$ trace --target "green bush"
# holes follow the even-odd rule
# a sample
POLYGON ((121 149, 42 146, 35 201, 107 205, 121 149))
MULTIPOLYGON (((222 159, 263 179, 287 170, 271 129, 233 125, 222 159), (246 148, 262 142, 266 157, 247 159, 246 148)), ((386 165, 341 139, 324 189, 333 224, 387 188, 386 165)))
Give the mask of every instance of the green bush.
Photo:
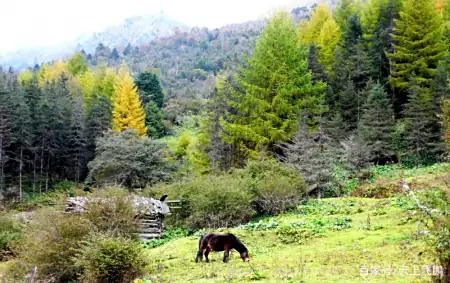
POLYGON ((4 217, 0 217, 0 261, 3 261, 9 258, 12 254, 12 250, 14 243, 20 239, 22 235, 21 230, 14 221, 8 218, 4 217))
POLYGON ((81 282, 131 282, 140 275, 146 264, 143 254, 143 248, 136 242, 127 238, 101 234, 93 234, 88 237, 87 240, 83 241, 81 246, 74 258, 75 265, 79 270, 83 270, 81 278, 81 282))
POLYGON ((296 207, 296 206, 306 193, 307 186, 303 179, 298 172, 274 160, 268 160, 266 161, 257 161, 249 162, 248 166, 240 172, 243 177, 249 177, 251 181, 250 183, 250 191, 253 196, 253 206, 259 215, 274 215, 296 207))
POLYGON ((24 232, 23 238, 17 245, 16 250, 19 257, 27 263, 29 268, 38 267, 39 278, 46 279, 52 277, 58 282, 69 282, 76 279, 77 275, 80 271, 74 264, 72 259, 75 254, 75 249, 79 248, 81 244, 81 240, 90 232, 90 222, 78 215, 57 213, 49 210, 43 210, 38 212, 24 232))
POLYGON ((233 226, 246 221, 253 215, 253 211, 250 205, 252 198, 249 192, 244 188, 248 187, 245 179, 237 178, 231 178, 227 175, 221 175, 219 176, 205 176, 197 178, 190 182, 174 184, 160 188, 163 192, 181 200, 181 206, 184 208, 175 212, 180 219, 190 228, 215 227, 233 226))
POLYGON ((296 206, 303 196, 306 190, 306 185, 297 172, 275 161, 250 162, 246 168, 234 170, 227 174, 202 176, 194 179, 169 185, 163 185, 146 190, 145 193, 152 196, 159 196, 166 193, 173 198, 181 199, 181 205, 183 209, 174 211, 176 215, 172 218, 180 219, 184 225, 193 228, 234 226, 247 221, 256 213, 260 215, 281 213, 296 206))

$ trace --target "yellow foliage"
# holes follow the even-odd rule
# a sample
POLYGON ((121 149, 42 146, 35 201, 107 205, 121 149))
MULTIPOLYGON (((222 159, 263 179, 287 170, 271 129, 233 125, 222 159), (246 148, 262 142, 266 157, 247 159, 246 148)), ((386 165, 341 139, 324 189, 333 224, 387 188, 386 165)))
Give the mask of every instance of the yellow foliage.
POLYGON ((50 69, 49 74, 50 80, 58 80, 62 73, 65 73, 67 76, 68 72, 67 67, 65 63, 61 61, 57 61, 53 63, 50 69))
POLYGON ((145 119, 145 114, 139 97, 137 93, 137 89, 134 85, 133 79, 131 77, 126 66, 122 66, 115 81, 113 97, 113 109, 112 113, 113 115, 112 122, 114 131, 119 132, 128 129, 134 129, 139 135, 144 136, 146 135, 145 119))
POLYGON ((21 85, 26 84, 32 80, 33 78, 33 72, 29 69, 25 69, 24 71, 20 73, 18 77, 18 81, 21 85))
POLYGON ((308 45, 314 42, 316 43, 317 40, 326 21, 330 18, 332 18, 332 12, 329 7, 325 4, 319 4, 313 12, 312 12, 310 21, 307 23, 302 21, 299 25, 298 32, 300 43, 308 45))
POLYGON ((37 73, 37 76, 38 84, 40 87, 44 86, 44 84, 50 80, 50 67, 47 65, 49 64, 46 64, 42 65, 37 73))
POLYGON ((90 105, 91 102, 93 97, 95 84, 94 79, 94 74, 89 68, 89 70, 83 73, 78 75, 76 78, 80 85, 82 97, 84 102, 86 106, 90 105))
POLYGON ((334 62, 335 57, 334 55, 334 51, 341 36, 341 31, 339 27, 332 17, 329 17, 327 21, 324 24, 320 33, 318 40, 318 46, 320 47, 319 60, 321 64, 325 66, 325 68, 329 73, 334 62))

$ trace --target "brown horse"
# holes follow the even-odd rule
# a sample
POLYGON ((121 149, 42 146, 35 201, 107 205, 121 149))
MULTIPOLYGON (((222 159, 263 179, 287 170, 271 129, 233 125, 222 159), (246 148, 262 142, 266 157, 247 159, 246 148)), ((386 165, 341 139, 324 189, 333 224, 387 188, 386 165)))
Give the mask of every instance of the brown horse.
POLYGON ((234 249, 239 252, 241 257, 245 262, 249 261, 248 249, 246 247, 236 236, 230 233, 225 234, 221 234, 209 233, 200 237, 199 244, 199 249, 197 253, 196 262, 201 261, 204 253, 207 262, 209 262, 208 255, 210 251, 224 251, 224 255, 223 262, 227 263, 229 256, 231 250, 234 249))

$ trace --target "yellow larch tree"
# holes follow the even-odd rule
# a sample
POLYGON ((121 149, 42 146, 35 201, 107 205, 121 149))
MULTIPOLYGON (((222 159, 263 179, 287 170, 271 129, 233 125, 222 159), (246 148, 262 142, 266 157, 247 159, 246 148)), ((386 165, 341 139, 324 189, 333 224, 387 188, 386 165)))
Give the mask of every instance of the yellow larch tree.
POLYGON ((331 16, 324 24, 320 33, 318 40, 318 46, 320 47, 319 60, 322 65, 324 65, 326 70, 330 73, 335 58, 334 51, 340 39, 341 35, 341 31, 338 25, 331 16))
POLYGON ((315 10, 311 13, 311 17, 309 22, 300 22, 298 29, 298 35, 300 43, 308 45, 314 42, 317 43, 317 40, 325 23, 328 19, 332 17, 332 12, 328 5, 323 3, 319 3, 315 10))
POLYGON ((133 79, 131 77, 125 65, 120 67, 115 83, 113 97, 113 102, 112 121, 113 131, 120 132, 127 129, 133 129, 141 136, 146 136, 145 118, 145 114, 139 97, 137 93, 137 89, 134 85, 133 79))

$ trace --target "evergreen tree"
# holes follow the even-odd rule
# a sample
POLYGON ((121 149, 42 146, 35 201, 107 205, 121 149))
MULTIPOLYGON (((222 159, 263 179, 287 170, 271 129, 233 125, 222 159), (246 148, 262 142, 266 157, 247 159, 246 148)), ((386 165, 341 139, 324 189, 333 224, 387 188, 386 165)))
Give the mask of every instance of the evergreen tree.
POLYGON ((323 82, 327 82, 328 78, 325 72, 324 67, 319 61, 319 49, 316 44, 312 43, 309 47, 308 58, 308 69, 311 71, 312 75, 312 79, 314 83, 323 82))
POLYGON ((442 148, 441 137, 441 133, 436 132, 436 125, 440 122, 435 112, 429 89, 421 84, 418 77, 413 74, 412 79, 410 79, 408 103, 405 105, 405 109, 403 114, 407 123, 405 129, 407 145, 407 152, 405 152, 406 157, 416 166, 422 163, 434 162, 437 154, 442 148))
POLYGON ((353 130, 357 127, 359 120, 362 103, 359 99, 359 95, 355 89, 353 82, 349 78, 346 86, 340 95, 340 112, 343 120, 347 126, 347 130, 353 130))
MULTIPOLYGON (((430 84, 437 67, 439 60, 443 58, 448 48, 448 46, 443 39, 443 24, 442 15, 435 11, 434 1, 424 0, 405 0, 403 9, 400 13, 399 19, 395 21, 395 27, 392 36, 394 40, 394 52, 387 55, 392 61, 391 84, 400 91, 408 88, 410 83, 410 74, 415 73, 416 79, 423 87, 428 88, 430 84)), ((404 92, 400 93, 396 92, 396 102, 402 105, 406 102, 406 97, 404 92)))
POLYGON ((8 161, 10 160, 11 156, 8 150, 11 144, 12 128, 12 120, 10 100, 10 89, 8 86, 6 75, 5 77, 3 73, 0 76, 0 193, 5 189, 6 181, 6 166, 8 161))
POLYGON ((155 73, 147 72, 143 72, 139 74, 139 75, 136 81, 136 85, 141 95, 142 103, 146 104, 150 101, 154 101, 159 108, 162 108, 164 101, 164 95, 158 78, 155 73))
POLYGON ((112 104, 110 99, 105 95, 98 94, 94 96, 92 106, 89 110, 86 120, 85 135, 87 142, 86 150, 87 154, 86 161, 90 161, 94 158, 96 146, 95 142, 97 138, 102 137, 106 132, 112 128, 112 104))
POLYGON ((145 120, 145 113, 135 87, 133 81, 126 68, 122 66, 118 74, 116 82, 113 96, 112 127, 114 131, 119 132, 128 129, 134 129, 139 135, 144 136, 146 135, 145 120))
POLYGON ((394 23, 394 19, 398 17, 399 6, 396 0, 375 0, 372 2, 379 6, 372 8, 377 10, 377 13, 373 16, 377 18, 371 19, 373 23, 367 23, 364 29, 364 38, 366 41, 370 63, 370 74, 373 79, 380 82, 385 87, 387 87, 391 69, 391 65, 389 59, 386 55, 386 53, 393 53, 393 42, 390 34, 393 32, 394 23), (370 24, 371 26, 366 26, 370 24))
POLYGON ((310 73, 307 68, 307 55, 304 47, 298 45, 293 20, 285 13, 278 13, 269 21, 258 39, 253 55, 249 58, 246 67, 242 69, 237 81, 240 89, 232 92, 233 98, 229 103, 233 109, 230 122, 224 121, 223 126, 226 133, 225 140, 232 144, 239 144, 250 153, 254 154, 267 147, 269 151, 274 150, 273 145, 291 138, 295 132, 300 111, 309 116, 308 124, 314 127, 314 118, 319 114, 316 106, 322 103, 324 84, 313 85, 310 73))
POLYGON ((394 112, 390 101, 387 94, 383 88, 379 83, 374 83, 370 89, 368 97, 363 110, 361 121, 358 129, 359 135, 366 144, 367 145, 369 160, 377 164, 380 162, 385 162, 391 159, 394 154, 393 147, 393 134, 395 127, 394 112))
POLYGON ((131 53, 132 49, 131 45, 129 42, 123 51, 123 55, 126 56, 131 53))
POLYGON ((144 108, 145 114, 145 120, 147 128, 147 135, 155 139, 163 137, 165 134, 165 126, 163 122, 164 115, 161 109, 157 106, 155 102, 151 101, 146 104, 144 108))
POLYGON ((118 61, 120 58, 120 56, 116 48, 112 48, 114 49, 112 50, 110 58, 115 61, 118 61))
POLYGON ((323 197, 325 193, 330 186, 333 180, 333 169, 332 149, 330 143, 330 138, 326 136, 321 126, 312 134, 310 134, 307 125, 302 123, 294 137, 292 142, 281 144, 285 157, 280 158, 300 172, 309 186, 308 190, 309 194, 315 192, 319 198, 323 197))
POLYGON ((81 181, 84 175, 86 166, 86 151, 87 141, 85 135, 85 123, 84 116, 83 103, 81 95, 75 97, 73 115, 71 120, 70 131, 68 135, 69 150, 70 164, 70 176, 77 184, 81 181))
POLYGON ((33 139, 32 132, 32 126, 31 113, 26 100, 24 91, 17 88, 11 97, 11 100, 13 113, 12 126, 12 148, 14 152, 14 161, 18 163, 19 191, 19 199, 23 200, 23 185, 24 175, 27 165, 29 162, 32 148, 31 148, 33 139))

